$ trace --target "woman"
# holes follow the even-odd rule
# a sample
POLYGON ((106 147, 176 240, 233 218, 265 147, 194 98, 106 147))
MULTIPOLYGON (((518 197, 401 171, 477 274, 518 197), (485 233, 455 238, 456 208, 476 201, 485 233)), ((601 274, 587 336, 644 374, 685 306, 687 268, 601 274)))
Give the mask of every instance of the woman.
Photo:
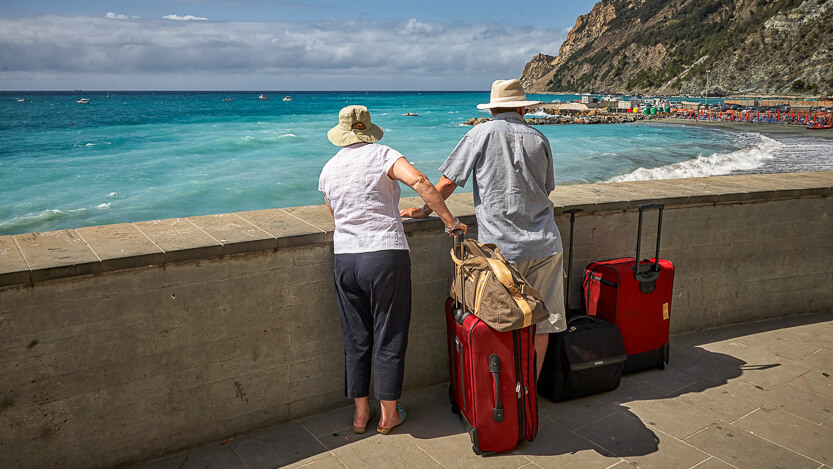
POLYGON ((368 423, 374 416, 368 401, 372 360, 375 354, 374 392, 381 403, 382 414, 377 427, 378 433, 387 434, 405 420, 407 414, 397 402, 401 394, 411 308, 411 279, 408 246, 399 214, 400 181, 414 189, 445 224, 446 232, 453 236, 452 230, 467 230, 466 225, 453 217, 432 183, 397 151, 377 143, 382 138, 383 130, 371 122, 369 111, 363 106, 348 106, 339 111, 339 123, 328 132, 328 138, 334 144, 343 148, 323 167, 318 185, 335 220, 334 243, 334 274, 345 345, 345 395, 355 401, 354 433, 364 433, 368 423))

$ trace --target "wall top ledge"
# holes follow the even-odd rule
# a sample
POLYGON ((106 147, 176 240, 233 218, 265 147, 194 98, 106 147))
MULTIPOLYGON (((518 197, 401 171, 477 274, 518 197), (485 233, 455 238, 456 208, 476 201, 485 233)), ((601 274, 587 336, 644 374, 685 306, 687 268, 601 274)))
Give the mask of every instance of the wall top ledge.
MULTIPOLYGON (((331 242, 334 226, 332 218, 325 205, 317 205, 109 225, 36 233, 0 236, 0 286, 24 285, 48 280, 185 261, 210 259, 228 255, 331 242)), ((833 171, 825 172, 724 176, 667 180, 558 186, 550 195, 557 215, 567 209, 578 208, 588 212, 635 209, 643 203, 661 203, 675 205, 749 202, 772 199, 826 196, 833 194, 833 171)), ((449 208, 468 225, 475 222, 472 194, 453 194, 448 201, 449 208)), ((405 220, 405 232, 439 230, 443 225, 435 215, 426 220, 405 220)), ((423 205, 420 198, 404 198, 399 208, 423 205)))

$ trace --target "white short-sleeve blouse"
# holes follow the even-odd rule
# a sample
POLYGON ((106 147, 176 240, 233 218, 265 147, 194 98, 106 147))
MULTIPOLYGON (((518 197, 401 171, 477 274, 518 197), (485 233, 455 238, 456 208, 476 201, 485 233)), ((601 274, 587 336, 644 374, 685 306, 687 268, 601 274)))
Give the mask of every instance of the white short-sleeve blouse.
POLYGON ((390 178, 388 172, 395 162, 404 155, 385 145, 360 143, 344 147, 324 165, 319 180, 319 189, 325 196, 334 212, 335 227, 334 238, 334 254, 369 252, 383 250, 407 250, 408 246, 398 208, 401 191, 398 181, 390 178))

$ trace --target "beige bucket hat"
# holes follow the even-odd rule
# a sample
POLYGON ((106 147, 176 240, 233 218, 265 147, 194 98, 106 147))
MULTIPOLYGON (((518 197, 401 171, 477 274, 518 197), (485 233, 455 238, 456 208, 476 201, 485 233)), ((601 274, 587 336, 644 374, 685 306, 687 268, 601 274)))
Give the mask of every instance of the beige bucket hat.
POLYGON ((490 103, 476 105, 478 109, 507 108, 513 108, 524 107, 540 103, 540 101, 532 101, 526 100, 526 94, 518 79, 512 79, 508 80, 498 80, 494 81, 491 88, 490 103))
POLYGON ((382 137, 384 132, 381 128, 371 122, 370 114, 368 110, 365 106, 357 105, 351 105, 341 109, 339 113, 339 123, 328 131, 327 135, 329 140, 336 146, 345 146, 360 142, 371 143, 379 141, 382 137))

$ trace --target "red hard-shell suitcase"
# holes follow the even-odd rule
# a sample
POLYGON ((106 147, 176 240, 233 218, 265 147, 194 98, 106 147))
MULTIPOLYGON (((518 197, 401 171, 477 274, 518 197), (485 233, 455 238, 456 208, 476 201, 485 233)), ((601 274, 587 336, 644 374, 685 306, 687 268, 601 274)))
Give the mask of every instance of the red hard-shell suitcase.
POLYGON ((591 263, 585 270, 584 286, 584 303, 588 315, 598 316, 620 327, 628 357, 625 363, 625 373, 652 368, 664 369, 669 359, 670 314, 674 273, 674 267, 671 261, 659 257, 663 204, 646 204, 639 206, 639 221, 637 235, 637 257, 615 259, 591 263), (643 212, 652 209, 659 209, 656 254, 654 258, 638 262, 641 241, 643 212))
POLYGON ((512 451, 522 440, 532 441, 536 435, 538 425, 535 370, 534 325, 513 331, 499 332, 491 328, 474 315, 464 309, 465 301, 458 303, 449 297, 445 303, 448 343, 450 389, 449 394, 453 411, 459 414, 472 440, 474 452, 482 455, 512 451))

